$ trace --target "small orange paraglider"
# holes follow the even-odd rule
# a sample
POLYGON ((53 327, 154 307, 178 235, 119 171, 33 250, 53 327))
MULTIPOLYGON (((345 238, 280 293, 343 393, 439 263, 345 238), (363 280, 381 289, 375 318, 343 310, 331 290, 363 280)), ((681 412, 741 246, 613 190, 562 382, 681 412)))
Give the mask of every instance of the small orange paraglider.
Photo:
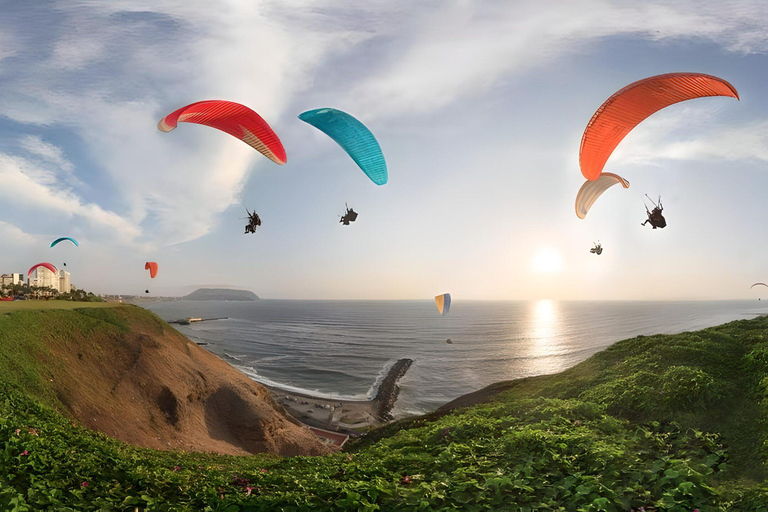
POLYGON ((158 264, 155 262, 146 262, 145 265, 145 270, 149 270, 150 272, 150 276, 151 278, 155 278, 158 272, 158 264))

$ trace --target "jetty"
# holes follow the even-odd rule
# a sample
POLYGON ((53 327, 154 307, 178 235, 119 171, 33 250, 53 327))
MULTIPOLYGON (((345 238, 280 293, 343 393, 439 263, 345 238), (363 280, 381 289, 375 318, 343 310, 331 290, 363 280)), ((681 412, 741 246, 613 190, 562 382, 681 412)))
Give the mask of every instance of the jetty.
POLYGON ((398 382, 405 374, 413 363, 413 359, 403 358, 395 362, 380 385, 377 393, 373 400, 376 405, 376 412, 380 421, 385 422, 393 420, 394 418, 391 413, 400 391, 398 382))
POLYGON ((192 323, 207 321, 222 320, 228 319, 229 317, 204 318, 191 317, 186 318, 167 322, 171 324, 188 325, 192 323))

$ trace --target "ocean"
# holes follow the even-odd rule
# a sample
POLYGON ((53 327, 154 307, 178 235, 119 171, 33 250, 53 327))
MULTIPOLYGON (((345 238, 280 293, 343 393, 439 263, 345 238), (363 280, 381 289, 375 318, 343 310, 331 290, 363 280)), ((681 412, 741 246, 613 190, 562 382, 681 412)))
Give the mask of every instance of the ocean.
POLYGON ((191 317, 225 317, 229 319, 175 326, 179 331, 259 382, 310 394, 349 399, 364 399, 372 397, 390 364, 403 357, 414 359, 413 365, 400 382, 401 392, 393 413, 398 417, 429 412, 457 397, 498 381, 559 372, 580 362, 614 342, 642 334, 675 333, 717 325, 732 320, 750 318, 768 312, 768 303, 753 301, 648 302, 454 301, 449 316, 440 316, 433 301, 323 301, 261 300, 253 302, 201 301, 154 302, 145 306, 167 321, 191 317))

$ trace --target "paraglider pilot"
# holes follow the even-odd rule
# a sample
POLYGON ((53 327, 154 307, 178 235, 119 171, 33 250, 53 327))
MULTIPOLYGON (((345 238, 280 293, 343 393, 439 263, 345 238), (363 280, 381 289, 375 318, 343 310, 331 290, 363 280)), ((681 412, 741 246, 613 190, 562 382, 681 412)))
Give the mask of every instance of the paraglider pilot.
POLYGON ((356 220, 358 213, 354 212, 354 210, 348 207, 345 202, 346 213, 340 218, 340 223, 343 223, 343 225, 348 225, 356 220))
POLYGON ((594 247, 590 249, 590 253, 596 254, 598 255, 602 254, 603 250, 601 243, 598 240, 598 242, 594 247))
POLYGON ((641 224, 643 226, 650 222, 653 228, 653 229, 662 228, 666 227, 666 221, 662 214, 663 208, 660 196, 659 199, 658 204, 654 203, 646 193, 646 197, 648 197, 654 205, 654 209, 651 211, 649 211, 646 205, 646 210, 648 217, 646 221, 641 224))
POLYGON ((245 226, 245 230, 244 234, 255 233, 256 228, 262 224, 261 220, 256 212, 250 213, 246 207, 246 212, 248 213, 248 217, 249 223, 245 226))

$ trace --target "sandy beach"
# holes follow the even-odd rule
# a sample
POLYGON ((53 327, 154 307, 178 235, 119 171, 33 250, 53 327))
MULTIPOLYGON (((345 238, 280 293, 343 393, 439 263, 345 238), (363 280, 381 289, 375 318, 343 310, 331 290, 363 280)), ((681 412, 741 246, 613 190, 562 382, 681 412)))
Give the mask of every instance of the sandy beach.
POLYGON ((292 417, 309 426, 354 435, 367 431, 370 427, 376 427, 393 419, 391 412, 399 393, 397 382, 408 370, 413 361, 409 359, 400 359, 391 366, 386 376, 382 381, 374 398, 369 400, 348 400, 319 397, 287 390, 272 386, 267 386, 274 400, 283 406, 292 417))
POLYGON ((322 398, 269 386, 267 386, 274 400, 285 408, 289 414, 304 424, 324 429, 349 433, 364 432, 368 427, 378 426, 384 422, 377 417, 377 403, 373 400, 362 400, 358 401, 322 398))

